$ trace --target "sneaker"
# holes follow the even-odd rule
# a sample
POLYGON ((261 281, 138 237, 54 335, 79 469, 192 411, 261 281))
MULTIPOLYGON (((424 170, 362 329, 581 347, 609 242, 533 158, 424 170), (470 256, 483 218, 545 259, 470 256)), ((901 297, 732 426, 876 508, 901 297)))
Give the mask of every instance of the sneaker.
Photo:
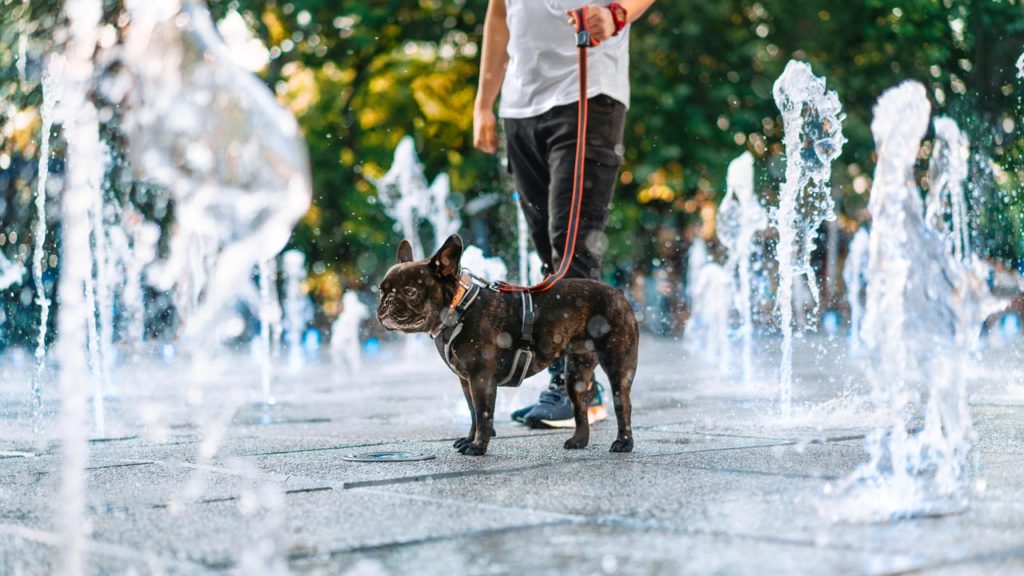
POLYGON ((511 413, 511 419, 516 422, 525 424, 525 417, 537 404, 532 404, 516 410, 511 413))
MULTIPOLYGON (((565 388, 564 380, 560 377, 554 377, 546 391, 542 392, 538 401, 527 414, 523 416, 523 423, 532 428, 575 428, 572 403, 565 388)), ((595 382, 588 405, 588 419, 591 424, 607 418, 607 412, 603 404, 600 384, 595 382)))

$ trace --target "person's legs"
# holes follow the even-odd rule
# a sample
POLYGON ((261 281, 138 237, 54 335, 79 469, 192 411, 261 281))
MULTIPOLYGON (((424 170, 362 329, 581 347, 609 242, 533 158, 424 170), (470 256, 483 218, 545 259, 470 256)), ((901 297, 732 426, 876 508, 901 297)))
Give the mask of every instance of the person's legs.
MULTIPOLYGON (((534 245, 547 273, 551 270, 551 244, 549 236, 548 207, 548 192, 551 180, 551 175, 546 144, 539 136, 537 128, 544 115, 535 118, 521 119, 505 119, 504 124, 507 141, 509 168, 513 176, 520 200, 520 205, 526 219, 534 245)), ((526 279, 519 280, 525 283, 526 279)))
MULTIPOLYGON (((587 149, 581 219, 573 259, 566 277, 600 279, 601 258, 605 244, 603 232, 608 217, 613 189, 621 159, 620 154, 625 113, 623 105, 605 96, 590 99, 587 138, 587 149)), ((563 256, 573 192, 577 130, 577 104, 558 107, 536 119, 534 137, 539 143, 536 149, 547 152, 543 162, 550 168, 546 193, 546 239, 550 250, 547 262, 549 272, 559 265, 563 256)), ((573 426, 572 403, 564 388, 564 363, 560 358, 549 369, 552 375, 551 385, 542 393, 537 405, 513 413, 513 418, 534 427, 573 426)), ((597 407, 602 405, 599 388, 595 387, 591 394, 591 403, 597 407)), ((532 190, 531 208, 537 208, 538 197, 532 190)), ((604 414, 602 408, 594 413, 595 419, 603 419, 604 414)))
MULTIPOLYGON (((614 187, 621 161, 621 150, 625 116, 625 106, 604 95, 590 99, 584 177, 583 202, 581 206, 580 224, 572 263, 566 277, 588 278, 597 280, 601 279, 601 260, 605 247, 604 229, 609 215, 614 187)), ((548 162, 551 167, 551 178, 548 197, 548 232, 552 249, 552 264, 557 266, 563 257, 573 192, 577 131, 576 121, 577 107, 573 105, 556 108, 551 120, 542 126, 548 146, 548 162)))

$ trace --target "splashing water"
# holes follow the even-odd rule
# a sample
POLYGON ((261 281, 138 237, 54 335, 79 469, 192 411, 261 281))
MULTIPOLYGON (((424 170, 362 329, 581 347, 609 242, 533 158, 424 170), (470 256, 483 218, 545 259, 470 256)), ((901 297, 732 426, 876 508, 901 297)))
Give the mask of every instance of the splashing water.
POLYGON ((929 170, 929 189, 926 201, 926 223, 934 230, 948 237, 952 254, 961 261, 967 258, 971 251, 964 183, 968 176, 969 156, 969 141, 953 120, 944 117, 934 119, 935 139, 929 170))
POLYGON ((1017 77, 1024 80, 1024 52, 1018 58, 1016 62, 1016 66, 1018 71, 1017 77))
POLYGON ((422 259, 426 255, 419 232, 419 222, 424 219, 428 219, 434 228, 436 241, 439 230, 448 228, 449 223, 442 213, 446 214, 447 210, 438 210, 436 197, 446 192, 447 178, 442 182, 439 176, 435 183, 436 189, 428 186, 427 181, 415 149, 415 142, 411 136, 405 136, 400 141, 395 150, 392 166, 384 176, 374 182, 379 197, 386 214, 395 221, 395 230, 411 243, 414 259, 422 259), (428 215, 435 216, 431 220, 428 215))
POLYGON ((297 250, 288 250, 282 255, 283 269, 285 280, 284 318, 285 335, 289 364, 294 367, 302 364, 302 338, 308 323, 311 319, 311 312, 308 300, 302 289, 302 285, 306 278, 305 261, 305 255, 297 250))
POLYGON ((432 227, 434 232, 434 250, 438 249, 450 235, 457 233, 462 223, 455 210, 449 207, 449 199, 451 192, 449 175, 442 173, 437 176, 428 189, 429 197, 425 217, 432 227))
POLYGON ((836 91, 825 91, 825 79, 814 76, 808 64, 791 60, 773 87, 774 99, 782 114, 785 133, 784 141, 787 161, 786 179, 780 190, 779 206, 772 213, 779 235, 777 253, 779 280, 777 305, 780 312, 783 337, 780 376, 780 403, 782 415, 788 418, 791 412, 792 377, 793 289, 795 277, 805 277, 816 305, 817 285, 810 259, 819 226, 825 221, 835 218, 830 186, 831 164, 839 155, 846 140, 841 131, 841 122, 845 118, 836 91))
POLYGON ((248 278, 258 263, 274 256, 285 246, 294 225, 310 206, 311 190, 307 153, 295 119, 279 105, 267 87, 235 63, 217 34, 205 6, 195 1, 154 3, 135 0, 125 3, 132 20, 123 47, 124 72, 117 80, 107 83, 108 99, 125 104, 125 126, 132 169, 138 178, 167 187, 175 202, 175 230, 167 259, 150 266, 146 278, 160 289, 191 284, 188 292, 196 307, 185 324, 185 337, 198 352, 223 334, 219 323, 235 316, 232 306, 242 278, 248 278))
POLYGON ((517 191, 513 196, 513 200, 516 206, 517 222, 517 242, 518 266, 518 282, 527 286, 529 276, 530 256, 528 245, 528 225, 525 214, 520 203, 520 198, 517 191))
POLYGON ((357 376, 361 369, 361 357, 359 331, 363 321, 370 317, 370 308, 360 301, 358 295, 351 291, 346 291, 342 298, 342 312, 332 326, 331 333, 330 348, 332 360, 336 366, 345 365, 350 376, 357 376))
POLYGON ((697 280, 701 269, 709 262, 709 255, 706 244, 702 238, 696 237, 693 241, 688 251, 687 260, 687 274, 686 295, 692 309, 694 304, 697 280))
POLYGON ((738 331, 742 341, 742 366, 744 381, 749 384, 752 378, 753 334, 751 287, 751 259, 755 235, 767 227, 767 214, 754 194, 753 156, 749 152, 745 152, 730 163, 727 173, 727 193, 720 205, 717 217, 716 234, 729 253, 725 268, 731 279, 735 281, 731 291, 734 295, 734 307, 739 313, 738 331))
POLYGON ((508 268, 502 259, 498 257, 486 257, 482 249, 474 245, 468 245, 464 250, 461 261, 462 266, 471 272, 477 275, 488 282, 506 281, 508 274, 508 268))
POLYGON ((866 228, 861 228, 855 234, 850 244, 843 271, 843 278, 846 289, 846 295, 850 310, 850 349, 854 352, 860 351, 863 341, 861 337, 861 329, 864 312, 864 306, 863 301, 865 288, 869 280, 868 271, 870 248, 870 234, 866 228))
POLYGON ((955 512, 966 506, 970 472, 968 456, 973 435, 965 388, 968 353, 976 346, 981 321, 1004 305, 992 297, 984 283, 947 251, 940 236, 925 224, 924 208, 914 181, 913 168, 931 111, 924 86, 911 80, 883 93, 875 107, 872 128, 879 157, 869 204, 874 224, 870 238, 869 279, 862 336, 871 356, 867 366, 874 401, 890 426, 876 431, 866 441, 870 459, 839 485, 847 500, 835 513, 847 520, 880 520, 955 512))
POLYGON ((10 261, 0 252, 0 290, 4 290, 13 285, 21 281, 25 273, 24 267, 16 262, 10 261))
POLYGON ((48 230, 46 209, 50 154, 50 141, 52 129, 63 92, 64 58, 62 54, 54 54, 47 60, 43 70, 42 83, 43 101, 40 108, 41 122, 41 137, 36 191, 34 201, 37 220, 33 231, 34 239, 32 262, 32 270, 36 295, 36 301, 40 311, 39 329, 35 351, 36 368, 32 378, 32 406, 33 430, 35 434, 39 433, 42 405, 42 376, 45 368, 46 350, 50 307, 51 301, 47 298, 43 274, 43 264, 45 257, 45 243, 48 230))
POLYGON ((455 211, 449 206, 450 180, 447 174, 439 174, 429 186, 415 148, 415 142, 411 136, 405 136, 400 141, 395 151, 392 166, 384 176, 374 182, 379 197, 386 214, 395 221, 395 228, 412 246, 414 258, 421 259, 425 257, 425 252, 419 232, 419 223, 424 220, 431 225, 433 232, 433 250, 439 248, 450 235, 456 233, 461 226, 461 220, 455 211))
MULTIPOLYGON (((228 58, 202 3, 127 1, 128 22, 122 42, 99 42, 103 9, 99 0, 76 0, 65 3, 66 39, 47 60, 43 105, 44 128, 36 206, 38 217, 33 267, 41 307, 48 306, 41 286, 45 239, 46 177, 50 131, 54 122, 62 122, 67 146, 65 189, 61 197, 61 239, 57 357, 60 368, 60 401, 61 491, 57 516, 62 552, 60 573, 75 575, 83 572, 85 466, 88 460, 85 419, 90 382, 98 427, 102 429, 103 382, 92 370, 104 371, 113 339, 115 283, 123 280, 122 301, 130 339, 144 337, 142 277, 165 291, 173 287, 182 294, 177 311, 192 349, 201 357, 210 344, 219 344, 227 318, 235 319, 234 304, 245 292, 246 281, 257 262, 274 256, 286 243, 292 227, 309 205, 311 194, 306 150, 294 119, 279 106, 266 86, 240 69, 228 58), (167 259, 151 267, 161 235, 160 227, 105 199, 103 186, 108 155, 100 136, 100 123, 116 115, 120 121, 109 126, 123 132, 126 156, 136 180, 166 188, 175 211, 167 259), (99 68, 94 62, 122 64, 116 68, 99 68), (115 222, 124 213, 126 222, 115 222)), ((224 422, 235 410, 205 409, 200 389, 188 388, 185 396, 207 417, 198 464, 209 462, 223 436, 224 422)), ((195 363, 187 387, 212 376, 195 363)), ((41 366, 46 337, 45 311, 37 351, 41 366)))
POLYGON ((140 215, 132 214, 130 228, 131 244, 127 243, 128 238, 121 232, 118 242, 123 244, 121 249, 125 272, 125 285, 123 295, 123 306, 127 327, 124 339, 132 346, 138 346, 145 338, 145 325, 146 315, 143 291, 144 269, 156 259, 160 232, 159 226, 153 223, 142 221, 140 215))
POLYGON ((275 404, 272 394, 273 350, 272 342, 276 333, 280 332, 281 319, 282 313, 277 286, 277 268, 275 259, 268 259, 260 262, 258 266, 260 299, 259 308, 260 327, 259 332, 261 371, 261 385, 264 402, 268 404, 275 404))
POLYGON ((731 357, 729 343, 729 314, 732 306, 731 289, 732 280, 728 271, 721 265, 711 262, 700 268, 694 281, 692 292, 693 296, 692 314, 687 322, 683 337, 683 343, 686 350, 694 355, 698 355, 715 360, 721 372, 727 371, 731 357))
POLYGON ((97 44, 102 7, 99 0, 80 0, 66 3, 64 10, 68 24, 69 36, 64 48, 65 84, 61 103, 68 157, 65 189, 61 199, 62 225, 61 260, 62 274, 58 289, 59 308, 57 353, 60 366, 60 389, 61 405, 58 429, 61 446, 61 483, 58 519, 62 553, 60 573, 75 576, 83 573, 85 468, 88 458, 88 444, 83 433, 85 428, 86 394, 90 373, 88 367, 86 317, 93 312, 87 306, 85 295, 86 282, 91 276, 91 261, 89 230, 89 209, 102 180, 105 151, 100 141, 98 112, 89 97, 94 71, 92 58, 97 44))

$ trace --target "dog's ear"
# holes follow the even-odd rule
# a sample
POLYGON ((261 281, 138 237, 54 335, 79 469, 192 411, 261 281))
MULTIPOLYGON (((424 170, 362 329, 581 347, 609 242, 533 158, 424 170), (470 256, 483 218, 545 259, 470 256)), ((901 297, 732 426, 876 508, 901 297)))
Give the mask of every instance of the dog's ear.
POLYGON ((457 277, 460 267, 460 262, 463 250, 463 241, 458 235, 454 234, 449 237, 438 251, 431 258, 430 263, 439 276, 444 278, 448 277, 452 278, 457 277))
POLYGON ((413 253, 411 245, 408 241, 403 239, 400 244, 397 254, 397 259, 398 263, 404 263, 414 261, 413 253))

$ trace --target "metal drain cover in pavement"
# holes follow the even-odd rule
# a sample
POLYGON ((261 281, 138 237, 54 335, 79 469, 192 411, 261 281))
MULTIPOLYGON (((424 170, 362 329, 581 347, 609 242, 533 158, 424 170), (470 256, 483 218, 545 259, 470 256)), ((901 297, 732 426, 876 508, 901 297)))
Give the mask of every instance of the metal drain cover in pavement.
POLYGON ((347 455, 342 457, 343 460, 354 462, 403 462, 420 461, 434 459, 435 455, 419 454, 396 451, 387 451, 383 452, 373 452, 347 455))

